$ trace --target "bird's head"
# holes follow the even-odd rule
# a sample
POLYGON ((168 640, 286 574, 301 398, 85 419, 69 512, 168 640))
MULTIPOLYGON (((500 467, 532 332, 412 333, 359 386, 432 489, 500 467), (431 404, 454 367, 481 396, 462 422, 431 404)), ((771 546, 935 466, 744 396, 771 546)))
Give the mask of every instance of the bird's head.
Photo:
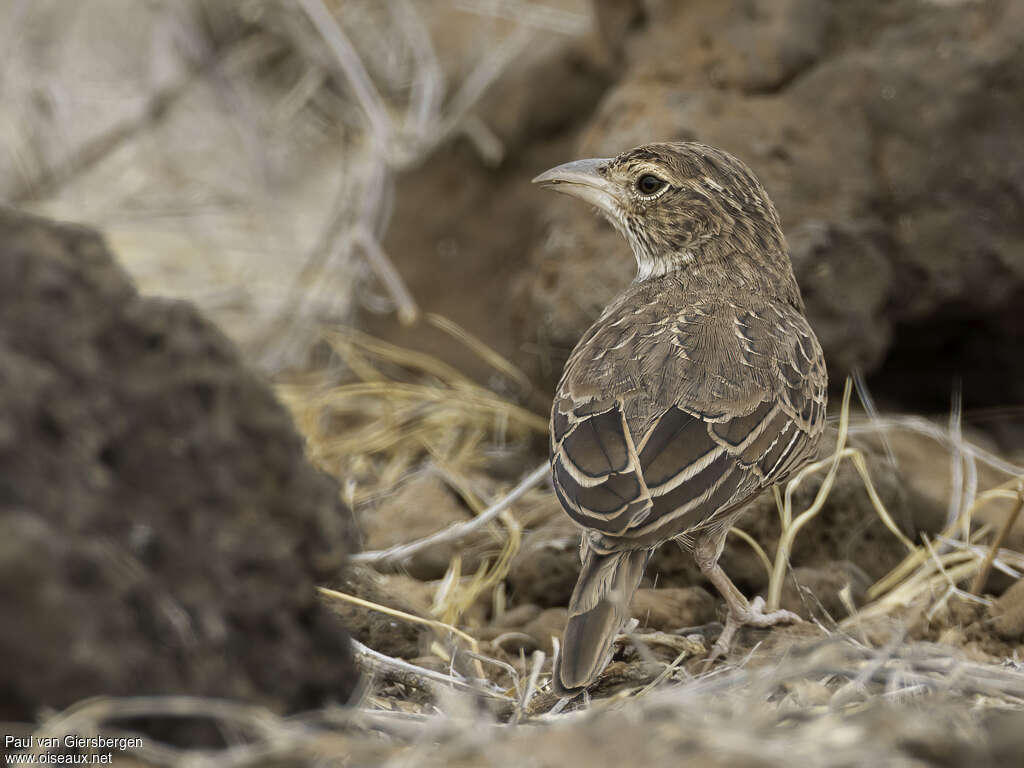
POLYGON ((558 166, 534 178, 533 182, 592 203, 629 242, 638 263, 637 281, 659 276, 708 259, 723 259, 734 253, 786 254, 778 215, 766 192, 746 165, 728 153, 693 141, 643 145, 614 157, 579 160, 558 166))

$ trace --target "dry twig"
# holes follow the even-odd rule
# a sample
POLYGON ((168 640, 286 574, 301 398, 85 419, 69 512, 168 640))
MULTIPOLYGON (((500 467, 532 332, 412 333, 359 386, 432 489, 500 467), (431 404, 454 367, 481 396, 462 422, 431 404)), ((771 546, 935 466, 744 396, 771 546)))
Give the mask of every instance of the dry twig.
POLYGON ((385 550, 357 553, 351 557, 355 562, 375 563, 401 561, 426 548, 444 542, 456 541, 481 528, 499 515, 547 476, 550 467, 546 462, 536 468, 513 489, 501 499, 471 521, 454 524, 431 535, 410 543, 395 546, 385 550))

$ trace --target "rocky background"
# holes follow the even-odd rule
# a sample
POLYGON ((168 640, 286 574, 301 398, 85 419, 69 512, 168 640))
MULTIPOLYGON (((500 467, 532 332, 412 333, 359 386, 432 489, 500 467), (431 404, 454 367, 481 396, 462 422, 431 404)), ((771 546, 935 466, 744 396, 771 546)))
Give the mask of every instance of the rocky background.
MULTIPOLYGON (((689 756, 693 765, 865 765, 997 765, 1019 756, 1024 643, 1024 523, 1010 521, 1024 462, 1024 323, 1017 312, 1024 292, 1024 5, 1013 0, 359 0, 154 1, 0 3, 0 459, 1 713, 17 735, 138 731, 151 740, 130 764, 429 764, 574 764, 689 756), (703 677, 703 653, 720 626, 720 600, 675 547, 659 550, 631 609, 639 624, 622 637, 589 714, 558 714, 544 685, 578 567, 578 533, 541 481, 484 526, 397 558, 381 551, 475 519, 544 460, 549 395, 568 351, 607 301, 633 278, 627 245, 583 204, 531 187, 530 178, 557 163, 670 139, 696 139, 728 149, 751 165, 779 207, 810 317, 828 356, 835 418, 845 376, 859 371, 879 411, 853 415, 849 441, 864 461, 843 460, 824 506, 789 545, 772 497, 757 500, 721 562, 747 594, 768 594, 778 548, 790 555, 779 602, 810 621, 789 630, 747 633, 726 666, 703 677), (971 583, 992 546, 1004 547, 981 588, 971 583)), ((823 472, 792 493, 796 513, 814 504, 823 472)))
POLYGON ((817 0, 595 2, 596 40, 565 41, 524 75, 499 82, 481 111, 509 151, 500 169, 487 169, 466 146, 452 146, 397 185, 395 221, 386 242, 420 302, 473 329, 548 386, 583 329, 633 275, 634 264, 622 238, 584 206, 540 194, 526 183, 535 172, 572 157, 609 156, 652 139, 698 140, 728 149, 751 165, 779 208, 811 319, 824 347, 834 383, 859 367, 877 398, 891 408, 930 412, 947 411, 955 384, 961 382, 965 404, 978 408, 1014 405, 1024 400, 1015 341, 1024 329, 1016 311, 1024 284, 1024 152, 1018 139, 1022 119, 1024 7, 1012 2, 821 2, 817 0), (472 301, 438 286, 458 283, 483 287, 472 301), (436 258, 424 259, 415 243, 436 247, 436 258))

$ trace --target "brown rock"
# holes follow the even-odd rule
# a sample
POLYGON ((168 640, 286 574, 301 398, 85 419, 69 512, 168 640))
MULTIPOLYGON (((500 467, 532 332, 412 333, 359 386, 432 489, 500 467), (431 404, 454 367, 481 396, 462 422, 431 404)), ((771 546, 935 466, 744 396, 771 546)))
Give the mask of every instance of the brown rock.
MULTIPOLYGON (((426 650, 434 631, 430 627, 400 619, 379 611, 350 603, 328 595, 322 599, 336 615, 341 617, 354 638, 373 649, 390 656, 409 659, 417 657, 426 650)), ((414 579, 399 575, 382 575, 364 566, 352 566, 333 587, 339 591, 383 606, 429 619, 429 587, 414 579)))
POLYGON ((553 647, 552 638, 561 638, 567 622, 567 612, 565 608, 550 608, 544 610, 524 627, 524 632, 536 639, 537 646, 545 651, 549 657, 553 654, 553 647))
POLYGON ((542 649, 550 656, 553 651, 552 637, 560 638, 567 622, 567 612, 565 608, 550 608, 542 610, 534 605, 524 605, 508 613, 509 620, 503 621, 501 626, 496 625, 479 629, 476 637, 492 643, 506 653, 515 656, 519 654, 529 654, 538 649, 542 649))
POLYGON ((579 550, 580 533, 578 528, 566 514, 559 514, 525 536, 521 549, 512 562, 507 579, 510 589, 510 599, 516 603, 533 603, 542 607, 565 606, 568 602, 580 571, 579 550))
MULTIPOLYGON (((386 246, 422 307, 458 321, 524 370, 540 384, 533 393, 496 379, 497 386, 543 412, 545 395, 569 350, 607 301, 634 275, 634 263, 622 238, 576 201, 552 198, 528 184, 536 172, 576 156, 616 153, 649 140, 698 139, 723 147, 750 163, 779 207, 809 312, 837 381, 855 366, 870 372, 876 397, 931 410, 947 408, 949 380, 962 375, 967 404, 1000 404, 1024 400, 1021 356, 1015 354, 1016 308, 1024 294, 1024 219, 1019 215, 1024 156, 1016 137, 1024 114, 1019 92, 1024 61, 1016 36, 1024 11, 1018 2, 945 3, 940 7, 904 0, 887 3, 832 3, 825 0, 697 0, 596 2, 597 29, 611 63, 593 60, 585 45, 546 40, 507 73, 481 105, 481 115, 506 142, 507 154, 498 168, 488 168, 460 139, 401 177, 386 246), (477 302, 437 285, 475 285, 477 302)), ((473 355, 423 324, 409 329, 367 315, 368 330, 441 356, 482 381, 495 375, 473 355)))
POLYGON ((699 626, 715 620, 715 599, 703 587, 685 587, 656 589, 642 588, 636 591, 630 606, 630 615, 638 620, 640 628, 647 628, 664 631, 670 631, 682 628, 699 626))
MULTIPOLYGON (((996 405, 1024 399, 1020 357, 1012 359, 1013 310, 1024 293, 1024 228, 1017 202, 1024 172, 1024 154, 1013 139, 1024 116, 1024 105, 1009 95, 1021 87, 1024 53, 1015 40, 1024 12, 1019 4, 955 4, 939 9, 902 2, 882 5, 834 4, 823 0, 740 3, 647 3, 645 24, 636 26, 627 38, 625 72, 587 121, 574 156, 608 156, 650 140, 697 139, 725 148, 749 162, 779 207, 808 309, 836 381, 854 366, 880 371, 872 381, 875 393, 921 407, 945 409, 950 378, 963 375, 967 402, 996 405), (936 151, 940 146, 958 146, 956 154, 936 151)), ((533 252, 534 275, 523 323, 526 344, 542 343, 553 353, 552 370, 608 300, 633 276, 633 260, 621 238, 583 206, 564 201, 548 206, 548 231, 533 252)))
MULTIPOLYGON (((396 188, 394 214, 384 245, 423 312, 437 312, 471 331, 496 351, 532 371, 537 368, 538 352, 523 351, 515 325, 522 301, 511 287, 520 282, 528 265, 523 257, 543 234, 542 213, 550 200, 529 184, 539 169, 563 162, 570 146, 568 134, 583 116, 591 112, 609 83, 609 75, 592 51, 596 36, 585 32, 583 40, 562 34, 547 35, 535 27, 530 47, 487 93, 473 112, 501 140, 503 156, 481 158, 465 139, 456 140, 401 176, 396 188), (466 301, 462 291, 437 290, 445 285, 473 286, 474 301, 466 301)), ((529 403, 539 413, 548 409, 541 391, 524 392, 464 346, 425 323, 408 328, 387 317, 366 313, 362 319, 371 333, 436 355, 474 378, 529 403)), ((474 51, 479 44, 479 28, 462 26, 474 51)), ((457 30, 465 14, 457 11, 444 27, 457 30)))
POLYGON ((627 39, 626 48, 629 71, 648 79, 671 82, 688 90, 696 90, 710 86, 754 93, 774 91, 782 87, 815 62, 822 54, 831 4, 817 0, 705 0, 685 3, 659 0, 647 3, 646 24, 627 39))
MULTIPOLYGON (((951 454, 950 448, 927 436, 905 430, 895 430, 888 433, 888 443, 899 465, 899 475, 907 490, 914 529, 934 534, 945 529, 952 487, 951 454)), ((978 525, 987 523, 998 529, 1004 524, 1016 504, 1015 499, 992 499, 974 512, 973 519, 978 525)), ((1006 475, 979 461, 977 465, 977 487, 979 492, 996 487, 1006 480, 1006 475)), ((985 433, 965 424, 963 431, 965 440, 998 455, 998 445, 985 433)), ((1009 535, 1004 546, 1020 551, 1024 549, 1024 517, 1020 517, 1009 535)), ((993 572, 989 589, 1003 581, 1003 573, 993 572)), ((879 450, 883 444, 875 438, 870 444, 879 450)))
POLYGON ((1019 614, 1011 604, 1019 598, 1019 594, 1012 601, 1008 601, 1001 607, 994 606, 990 607, 957 595, 951 596, 946 603, 933 613, 924 606, 909 618, 907 635, 911 638, 942 642, 954 646, 968 659, 989 663, 1002 661, 1008 658, 1018 658, 1024 650, 1024 643, 1021 636, 1012 634, 1019 631, 1019 614), (997 629, 1000 624, 1006 632, 1006 637, 997 629))
MULTIPOLYGON (((434 473, 421 473, 408 480, 395 494, 380 501, 375 508, 364 511, 360 517, 364 535, 364 549, 378 550, 416 540, 441 530, 453 524, 471 520, 470 512, 450 488, 434 473)), ((420 580, 440 579, 444 576, 456 552, 464 553, 487 538, 486 531, 459 541, 443 543, 420 550, 405 562, 395 565, 420 580)), ((463 563, 464 567, 472 568, 478 562, 472 559, 463 563)))
POLYGON ((870 578, 855 563, 848 561, 837 561, 822 566, 794 568, 786 577, 780 600, 780 608, 792 611, 805 618, 819 617, 839 621, 848 615, 847 608, 839 593, 849 585, 850 598, 854 606, 862 604, 867 587, 871 584, 870 578))
POLYGON ((540 614, 542 609, 538 606, 534 604, 526 603, 517 606, 505 612, 498 620, 494 622, 494 626, 503 629, 517 629, 522 627, 534 619, 540 614))
POLYGON ((1019 641, 1024 640, 1024 578, 1017 581, 997 599, 992 609, 992 624, 995 631, 1002 639, 1009 641, 1019 641))
POLYGON ((340 502, 337 483, 310 465, 290 418, 262 379, 246 369, 229 341, 188 303, 139 297, 96 233, 85 228, 61 225, 0 208, 0 574, 9 620, 0 623, 2 719, 32 721, 43 707, 62 708, 91 695, 186 694, 250 700, 279 711, 305 709, 347 698, 357 680, 341 624, 316 601, 315 585, 336 576, 354 539, 349 510, 340 502))

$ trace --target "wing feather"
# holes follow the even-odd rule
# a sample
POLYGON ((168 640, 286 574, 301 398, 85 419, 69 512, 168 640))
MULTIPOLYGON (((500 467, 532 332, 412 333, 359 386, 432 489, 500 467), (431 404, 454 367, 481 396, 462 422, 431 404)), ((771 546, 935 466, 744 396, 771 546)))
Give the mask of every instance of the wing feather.
POLYGON ((648 544, 695 530, 768 487, 784 481, 812 456, 825 423, 826 373, 819 344, 802 314, 794 307, 764 301, 739 311, 737 303, 724 300, 696 304, 666 319, 662 303, 653 300, 638 308, 625 300, 611 306, 584 337, 568 361, 552 410, 552 456, 554 487, 568 513, 582 525, 622 541, 622 547, 648 544))

